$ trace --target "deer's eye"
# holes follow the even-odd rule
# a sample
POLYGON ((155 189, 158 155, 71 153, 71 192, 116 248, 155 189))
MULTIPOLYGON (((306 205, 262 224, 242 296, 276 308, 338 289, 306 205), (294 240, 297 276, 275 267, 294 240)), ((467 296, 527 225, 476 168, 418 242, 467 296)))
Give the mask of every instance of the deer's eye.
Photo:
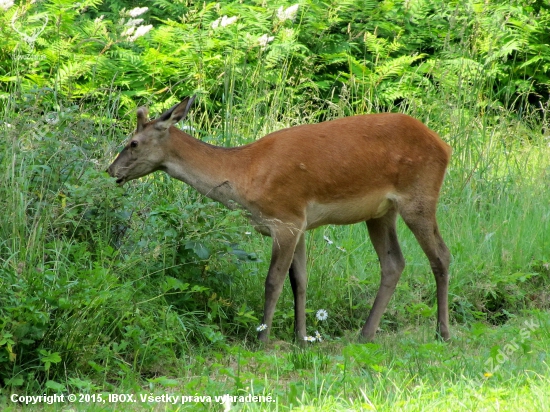
POLYGON ((130 147, 133 148, 137 147, 138 146, 138 142, 134 140, 130 142, 130 147))

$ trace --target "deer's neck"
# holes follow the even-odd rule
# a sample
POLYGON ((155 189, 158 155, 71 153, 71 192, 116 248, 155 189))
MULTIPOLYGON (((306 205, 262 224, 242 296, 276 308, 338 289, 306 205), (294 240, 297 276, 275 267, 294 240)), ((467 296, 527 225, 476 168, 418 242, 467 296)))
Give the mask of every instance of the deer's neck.
POLYGON ((238 181, 239 174, 244 166, 244 162, 238 148, 231 149, 213 146, 200 141, 178 130, 173 135, 170 144, 169 155, 164 163, 163 168, 169 175, 190 185, 202 194, 225 205, 230 208, 235 208, 236 203, 241 203, 239 194, 238 181))

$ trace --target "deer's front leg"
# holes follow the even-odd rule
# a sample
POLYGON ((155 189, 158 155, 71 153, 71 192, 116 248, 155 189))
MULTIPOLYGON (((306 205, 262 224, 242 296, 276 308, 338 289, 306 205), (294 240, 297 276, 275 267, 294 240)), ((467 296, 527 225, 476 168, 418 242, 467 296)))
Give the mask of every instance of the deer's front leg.
POLYGON ((305 233, 300 236, 300 237, 295 250, 293 260, 290 267, 289 274, 290 282, 292 287, 294 298, 295 320, 295 338, 297 343, 302 345, 305 344, 306 328, 306 319, 305 315, 306 299, 307 278, 306 261, 306 256, 305 233))
POLYGON ((267 342, 271 328, 275 307, 282 290, 285 278, 294 258, 294 253, 298 242, 302 234, 302 230, 298 229, 294 227, 285 227, 278 229, 272 231, 273 244, 272 249, 272 254, 269 271, 265 283, 265 299, 263 323, 268 327, 258 333, 258 339, 263 342, 267 342))

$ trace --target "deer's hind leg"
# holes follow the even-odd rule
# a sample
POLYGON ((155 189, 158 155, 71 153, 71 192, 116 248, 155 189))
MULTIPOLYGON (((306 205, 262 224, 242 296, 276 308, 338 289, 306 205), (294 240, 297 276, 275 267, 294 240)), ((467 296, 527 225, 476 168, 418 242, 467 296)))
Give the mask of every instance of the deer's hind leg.
POLYGON ((450 252, 440 234, 436 219, 436 203, 437 199, 430 201, 423 201, 419 200, 413 201, 401 206, 399 210, 403 219, 416 238, 428 259, 435 278, 437 289, 437 329, 436 333, 438 337, 445 341, 450 340, 449 323, 448 300, 449 268, 450 262, 450 252))

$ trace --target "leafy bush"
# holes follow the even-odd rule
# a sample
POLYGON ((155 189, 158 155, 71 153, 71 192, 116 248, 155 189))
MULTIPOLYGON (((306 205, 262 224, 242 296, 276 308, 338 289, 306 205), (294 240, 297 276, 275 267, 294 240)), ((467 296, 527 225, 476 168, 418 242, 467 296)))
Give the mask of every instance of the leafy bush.
MULTIPOLYGON (((37 391, 38 383, 61 378, 65 367, 95 368, 98 373, 110 361, 122 366, 133 363, 146 370, 160 368, 158 354, 163 353, 166 359, 187 353, 190 342, 219 343, 223 340, 213 316, 209 322, 202 315, 223 299, 227 292, 227 274, 210 270, 219 254, 234 256, 234 266, 242 259, 255 258, 238 249, 227 226, 233 222, 229 215, 219 224, 219 209, 192 196, 185 199, 168 196, 153 206, 146 193, 141 202, 133 200, 100 169, 99 159, 104 159, 108 143, 102 140, 105 124, 76 107, 62 108, 58 111, 44 113, 40 106, 30 107, 12 107, 19 115, 3 126, 2 155, 3 184, 0 190, 0 207, 8 212, 0 216, 0 276, 3 292, 0 296, 0 322, 2 354, 0 374, 6 383, 37 391), (212 298, 217 293, 221 299, 212 298)), ((161 180, 152 184, 159 187, 153 196, 158 196, 169 183, 161 180)), ((110 130, 119 142, 124 138, 114 128, 110 130)))

